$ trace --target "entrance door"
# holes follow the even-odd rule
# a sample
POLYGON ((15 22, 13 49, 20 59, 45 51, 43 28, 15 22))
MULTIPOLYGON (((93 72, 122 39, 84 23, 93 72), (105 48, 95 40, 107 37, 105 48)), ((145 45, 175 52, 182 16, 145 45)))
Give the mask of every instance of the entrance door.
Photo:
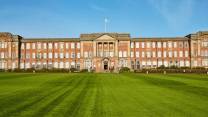
POLYGON ((104 70, 108 70, 108 61, 104 61, 104 70))

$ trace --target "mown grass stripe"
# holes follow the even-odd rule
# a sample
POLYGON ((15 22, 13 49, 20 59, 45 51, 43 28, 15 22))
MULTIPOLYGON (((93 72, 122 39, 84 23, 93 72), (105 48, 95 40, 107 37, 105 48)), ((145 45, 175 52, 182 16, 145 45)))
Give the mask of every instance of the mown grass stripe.
MULTIPOLYGON (((26 109, 30 107, 35 104, 36 104, 42 100, 47 99, 45 98, 52 96, 50 95, 54 95, 54 93, 56 93, 60 91, 67 86, 68 83, 66 81, 66 83, 61 86, 62 85, 52 88, 54 89, 48 89, 47 93, 45 90, 47 90, 47 87, 43 86, 45 87, 39 87, 41 88, 37 89, 30 91, 30 90, 24 93, 20 93, 19 97, 22 99, 18 101, 11 101, 14 102, 18 103, 16 105, 15 103, 15 107, 14 109, 14 105, 10 105, 11 109, 7 108, 9 110, 6 110, 7 114, 8 115, 4 115, 4 113, 1 113, 5 116, 8 116, 14 114, 12 115, 18 114, 22 111, 18 111, 20 110, 24 111, 26 109), (24 98, 22 98, 25 93, 27 93, 27 96, 24 96, 24 98), (32 98, 27 98, 30 97, 32 98), (26 98, 27 100, 24 99, 26 98)), ((74 79, 70 79, 69 82, 70 83, 72 83, 74 79)), ((15 97, 11 97, 13 98, 17 98, 17 96, 15 97)))

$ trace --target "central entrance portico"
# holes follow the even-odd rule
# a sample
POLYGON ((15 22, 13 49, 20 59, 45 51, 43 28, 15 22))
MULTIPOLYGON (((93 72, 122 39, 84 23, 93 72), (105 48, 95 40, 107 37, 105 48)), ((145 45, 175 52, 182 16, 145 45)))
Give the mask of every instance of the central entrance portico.
POLYGON ((92 61, 91 65, 96 72, 105 72, 112 71, 110 72, 116 71, 119 69, 118 66, 119 57, 121 58, 125 58, 126 60, 130 60, 129 57, 130 49, 128 49, 130 44, 130 38, 129 34, 107 33, 94 33, 92 34, 82 34, 81 37, 81 55, 84 57, 80 59, 84 62, 84 66, 82 67, 81 65, 81 68, 86 68, 86 60, 91 59, 92 61))

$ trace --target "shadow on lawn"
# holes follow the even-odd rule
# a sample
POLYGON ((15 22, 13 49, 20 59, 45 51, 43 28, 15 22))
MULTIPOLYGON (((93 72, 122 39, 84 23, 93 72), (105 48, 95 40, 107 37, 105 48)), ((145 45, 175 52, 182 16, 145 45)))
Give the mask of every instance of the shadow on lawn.
POLYGON ((15 73, 7 74, 9 73, 4 73, 0 76, 0 80, 6 80, 13 79, 22 78, 34 76, 34 74, 27 73, 21 74, 23 73, 19 74, 21 73, 15 73))
POLYGON ((203 96, 207 98, 208 98, 208 88, 203 87, 191 86, 183 82, 171 80, 172 79, 168 79, 162 78, 162 79, 160 78, 165 76, 159 75, 161 76, 145 75, 140 75, 142 74, 138 75, 139 74, 133 75, 133 73, 131 78, 132 78, 145 81, 146 83, 154 85, 160 87, 164 88, 168 88, 172 90, 175 90, 183 92, 191 93, 199 96, 203 96))
POLYGON ((193 80, 204 81, 208 81, 208 75, 201 75, 201 77, 197 77, 193 75, 187 74, 189 75, 185 74, 186 75, 182 74, 168 74, 168 76, 181 79, 181 78, 185 79, 189 80, 187 79, 193 80))

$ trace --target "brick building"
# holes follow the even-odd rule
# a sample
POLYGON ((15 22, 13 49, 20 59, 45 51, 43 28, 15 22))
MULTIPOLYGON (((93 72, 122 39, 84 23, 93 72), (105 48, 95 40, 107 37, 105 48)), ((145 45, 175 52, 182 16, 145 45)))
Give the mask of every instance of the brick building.
POLYGON ((184 37, 158 38, 131 38, 130 34, 122 33, 103 33, 81 34, 79 38, 24 38, 18 35, 14 35, 10 33, 0 33, 0 69, 6 70, 19 68, 22 69, 29 69, 31 68, 40 69, 44 68, 49 69, 55 68, 62 69, 68 69, 72 68, 83 69, 93 69, 97 72, 101 72, 106 71, 112 69, 116 71, 122 67, 128 67, 132 69, 152 68, 156 68, 162 65, 168 67, 172 66, 185 67, 208 67, 208 32, 204 31, 202 32, 198 32, 194 34, 190 34, 184 37))

